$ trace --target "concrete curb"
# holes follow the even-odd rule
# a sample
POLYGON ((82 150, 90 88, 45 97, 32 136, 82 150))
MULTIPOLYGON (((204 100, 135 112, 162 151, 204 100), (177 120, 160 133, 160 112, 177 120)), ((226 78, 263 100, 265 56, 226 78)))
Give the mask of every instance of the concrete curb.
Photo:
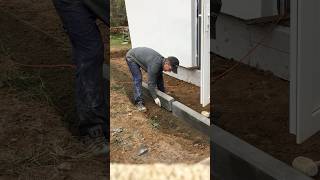
MULTIPOLYGON (((162 107, 166 109, 167 110, 172 112, 174 116, 180 118, 193 126, 193 127, 209 136, 210 128, 209 130, 210 124, 210 119, 197 112, 181 103, 177 101, 172 97, 158 90, 156 90, 157 95, 161 101, 162 107)), ((148 90, 148 86, 147 84, 143 82, 142 85, 145 90, 148 90)))
POLYGON ((256 148, 251 145, 216 126, 212 125, 210 128, 210 136, 213 154, 211 165, 213 171, 213 175, 216 179, 231 180, 240 180, 244 179, 253 180, 312 180, 312 178, 308 177, 281 161, 256 148))
POLYGON ((210 119, 197 112, 181 103, 177 101, 173 101, 175 102, 172 102, 172 111, 175 116, 180 118, 192 125, 195 128, 199 130, 205 134, 209 136, 210 135, 210 131, 209 126, 210 128, 210 119))
MULTIPOLYGON (((174 102, 174 98, 158 90, 156 90, 157 95, 159 98, 161 102, 161 106, 167 110, 170 111, 172 111, 172 102, 174 102)), ((142 85, 142 87, 146 90, 148 90, 148 86, 147 84, 143 82, 142 85)))

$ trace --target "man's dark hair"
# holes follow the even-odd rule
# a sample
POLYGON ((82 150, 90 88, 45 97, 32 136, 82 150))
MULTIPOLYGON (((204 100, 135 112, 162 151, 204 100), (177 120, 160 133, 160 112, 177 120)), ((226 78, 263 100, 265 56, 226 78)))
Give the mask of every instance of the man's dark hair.
POLYGON ((170 56, 166 58, 166 61, 168 61, 172 68, 172 71, 175 73, 177 73, 177 69, 179 65, 179 61, 176 57, 172 56, 170 56))
POLYGON ((169 62, 171 66, 179 66, 179 60, 175 57, 171 56, 166 59, 169 61, 169 62))

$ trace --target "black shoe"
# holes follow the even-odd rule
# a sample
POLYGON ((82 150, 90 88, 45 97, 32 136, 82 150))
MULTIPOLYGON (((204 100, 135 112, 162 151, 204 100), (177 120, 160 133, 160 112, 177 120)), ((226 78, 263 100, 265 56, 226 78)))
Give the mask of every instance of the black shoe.
POLYGON ((144 107, 143 102, 138 102, 136 105, 136 106, 138 110, 138 111, 142 112, 146 112, 147 110, 145 106, 144 107))
POLYGON ((83 136, 81 136, 81 141, 85 146, 87 151, 91 153, 96 156, 101 155, 106 155, 109 153, 110 149, 108 141, 104 135, 101 127, 97 126, 96 127, 88 129, 88 134, 83 136))
POLYGON ((86 146, 86 150, 91 153, 95 156, 104 155, 108 155, 110 148, 108 143, 105 137, 104 136, 96 137, 91 137, 88 135, 89 136, 85 136, 81 137, 81 139, 82 143, 86 146))

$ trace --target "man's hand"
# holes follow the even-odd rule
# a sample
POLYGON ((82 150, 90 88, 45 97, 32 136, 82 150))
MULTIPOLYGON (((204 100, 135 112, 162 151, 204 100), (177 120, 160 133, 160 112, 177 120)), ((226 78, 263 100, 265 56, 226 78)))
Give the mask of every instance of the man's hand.
POLYGON ((154 99, 154 102, 160 107, 161 107, 161 103, 159 98, 155 98, 157 99, 154 99))

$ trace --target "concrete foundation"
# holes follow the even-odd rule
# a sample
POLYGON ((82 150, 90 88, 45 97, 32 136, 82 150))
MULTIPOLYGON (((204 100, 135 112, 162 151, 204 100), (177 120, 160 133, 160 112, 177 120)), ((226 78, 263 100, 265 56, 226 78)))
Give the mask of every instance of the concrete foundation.
POLYGON ((168 75, 174 77, 178 79, 195 85, 200 87, 200 79, 201 74, 199 73, 202 72, 198 69, 190 69, 182 67, 178 67, 178 72, 177 74, 170 72, 172 73, 165 73, 168 75))
POLYGON ((290 27, 280 26, 274 26, 274 24, 264 25, 247 25, 243 20, 227 15, 221 14, 218 19, 216 29, 217 36, 216 40, 211 40, 211 51, 216 54, 226 58, 238 61, 258 43, 265 37, 266 40, 242 63, 244 63, 256 68, 272 72, 275 75, 285 80, 289 80, 290 46, 290 27), (273 32, 269 30, 273 28, 273 32))

